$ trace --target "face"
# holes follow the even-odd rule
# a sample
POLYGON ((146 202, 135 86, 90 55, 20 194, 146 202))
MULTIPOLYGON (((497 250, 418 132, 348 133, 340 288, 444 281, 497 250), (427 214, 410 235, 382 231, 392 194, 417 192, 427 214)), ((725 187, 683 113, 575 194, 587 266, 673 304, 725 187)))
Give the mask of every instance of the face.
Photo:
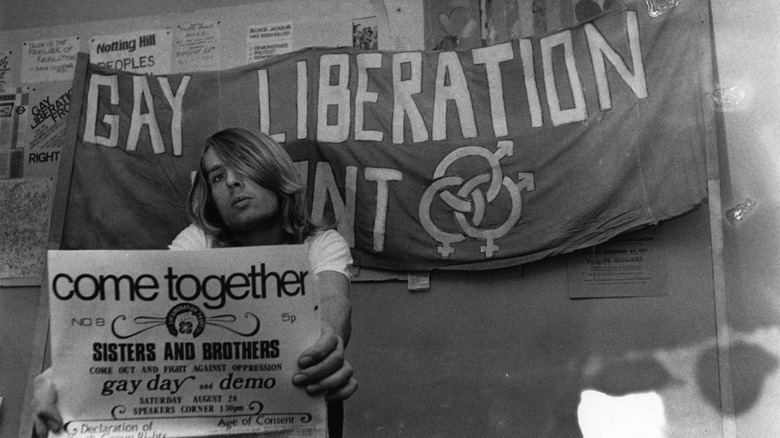
POLYGON ((279 219, 279 203, 275 193, 261 186, 250 179, 241 175, 221 161, 214 151, 210 149, 204 155, 202 161, 210 187, 212 198, 223 220, 230 231, 236 233, 251 231, 277 223, 279 219))

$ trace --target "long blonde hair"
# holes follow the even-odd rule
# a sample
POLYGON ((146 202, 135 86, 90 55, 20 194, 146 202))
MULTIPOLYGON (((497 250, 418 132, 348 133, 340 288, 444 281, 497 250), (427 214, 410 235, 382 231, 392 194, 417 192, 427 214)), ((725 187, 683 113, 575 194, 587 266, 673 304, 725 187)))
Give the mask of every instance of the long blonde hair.
POLYGON ((305 190, 294 168, 292 160, 285 150, 269 136, 263 133, 253 133, 243 128, 229 128, 218 132, 209 137, 202 152, 199 167, 188 197, 188 216, 192 222, 201 228, 221 246, 229 246, 234 244, 234 238, 222 219, 212 198, 209 182, 203 164, 203 155, 211 149, 223 163, 244 177, 275 193, 279 202, 282 226, 288 237, 288 243, 302 243, 305 238, 322 227, 312 222, 306 209, 305 190))

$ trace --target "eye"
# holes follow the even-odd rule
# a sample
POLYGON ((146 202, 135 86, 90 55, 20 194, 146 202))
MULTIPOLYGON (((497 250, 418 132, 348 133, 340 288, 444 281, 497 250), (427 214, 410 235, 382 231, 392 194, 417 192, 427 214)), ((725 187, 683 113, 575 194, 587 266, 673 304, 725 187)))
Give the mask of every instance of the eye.
POLYGON ((224 179, 224 172, 215 172, 210 175, 210 179, 211 183, 216 183, 224 179))

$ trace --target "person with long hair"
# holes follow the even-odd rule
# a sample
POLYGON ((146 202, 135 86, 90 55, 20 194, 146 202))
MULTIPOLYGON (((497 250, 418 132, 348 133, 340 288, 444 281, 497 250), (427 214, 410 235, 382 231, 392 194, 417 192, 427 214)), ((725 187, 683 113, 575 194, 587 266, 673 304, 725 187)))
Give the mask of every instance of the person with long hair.
MULTIPOLYGON (((168 247, 172 250, 190 250, 220 247, 302 244, 308 248, 310 268, 321 297, 321 337, 297 359, 299 370, 293 375, 293 384, 313 395, 324 393, 328 404, 329 437, 337 437, 342 435, 343 408, 341 402, 353 394, 358 387, 351 365, 345 360, 345 350, 351 334, 351 305, 349 297, 351 256, 347 242, 336 230, 312 221, 307 212, 304 189, 287 152, 268 135, 239 128, 229 128, 216 133, 206 140, 196 177, 189 192, 187 214, 192 223, 179 234, 168 247)), ((34 403, 36 436, 46 436, 48 430, 59 431, 62 426, 62 419, 56 406, 56 389, 51 381, 50 368, 36 378, 34 403)))

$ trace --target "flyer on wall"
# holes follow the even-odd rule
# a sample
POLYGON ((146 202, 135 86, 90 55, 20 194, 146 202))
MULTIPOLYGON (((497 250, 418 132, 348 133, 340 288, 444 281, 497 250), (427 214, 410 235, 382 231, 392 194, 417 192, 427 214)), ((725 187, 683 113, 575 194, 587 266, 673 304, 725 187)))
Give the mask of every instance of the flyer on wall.
POLYGON ((64 431, 55 436, 117 438, 160 438, 232 435, 303 437, 324 437, 328 434, 325 398, 309 396, 303 389, 291 385, 299 355, 316 341, 320 334, 318 298, 309 269, 307 251, 304 245, 234 248, 195 251, 135 250, 48 251, 48 276, 53 379, 58 392, 58 405, 65 423, 64 431))

